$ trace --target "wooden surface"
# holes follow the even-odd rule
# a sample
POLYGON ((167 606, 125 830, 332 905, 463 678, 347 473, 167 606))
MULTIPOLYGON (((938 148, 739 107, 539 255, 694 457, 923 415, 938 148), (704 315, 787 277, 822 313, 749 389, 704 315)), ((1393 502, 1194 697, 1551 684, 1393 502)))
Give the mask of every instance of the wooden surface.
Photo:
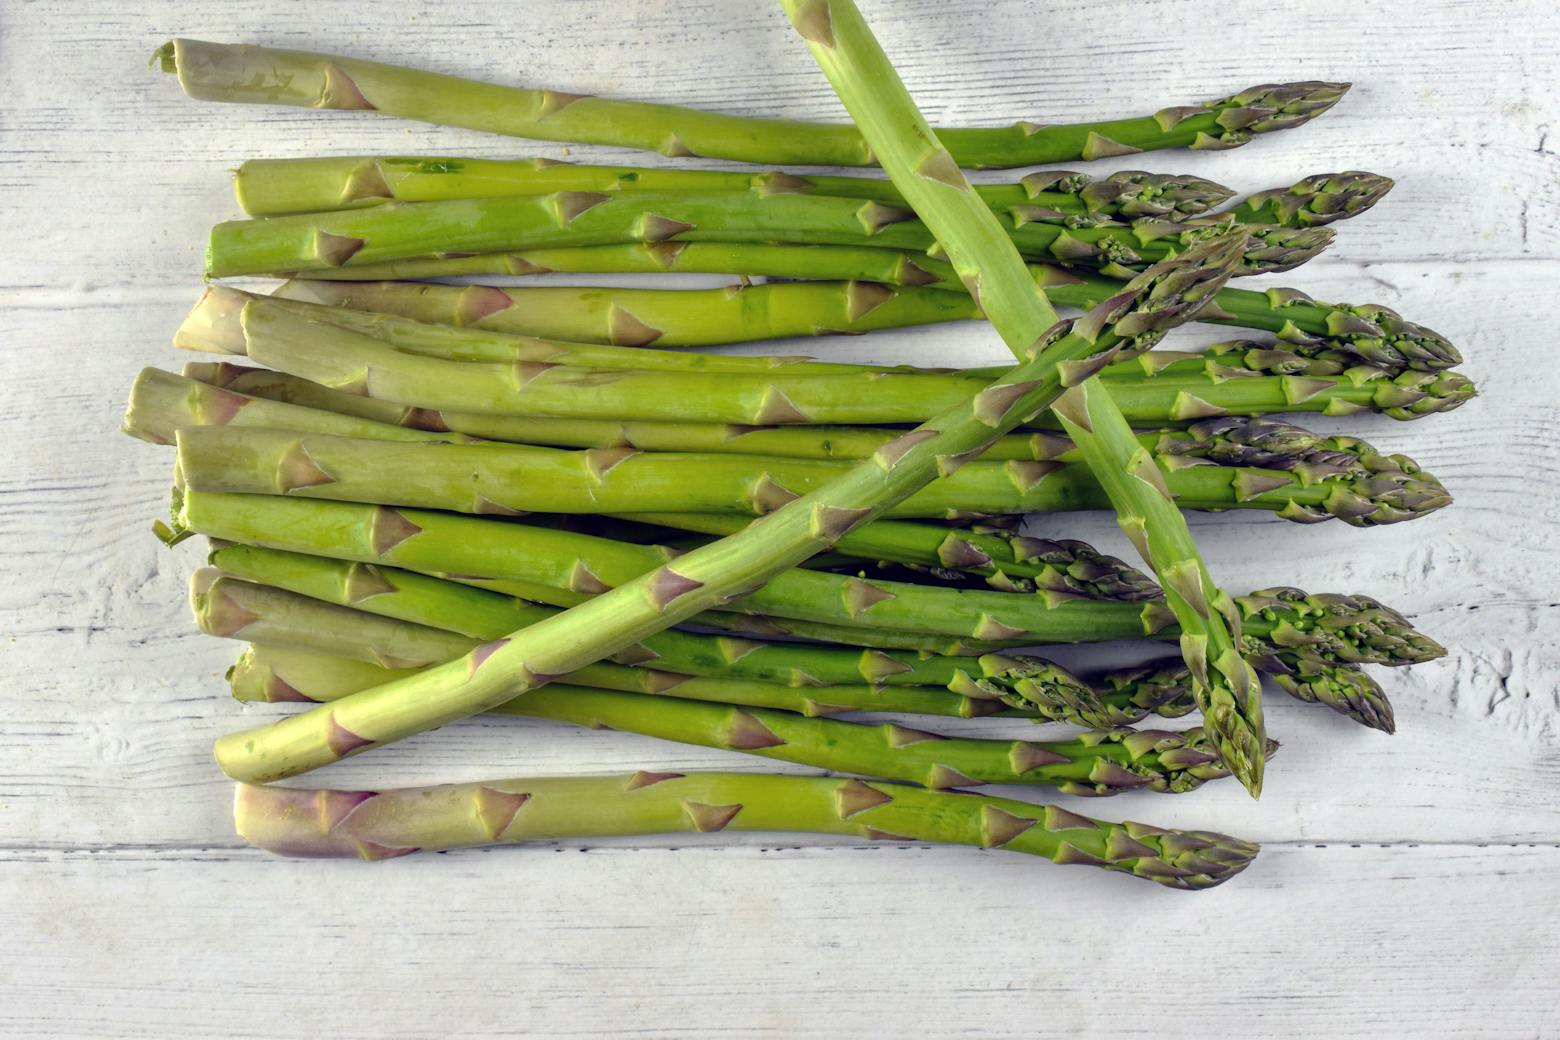
MULTIPOLYGON (((243 848, 230 829, 227 787, 208 757, 212 737, 268 714, 227 700, 220 675, 238 647, 193 634, 181 587, 199 549, 163 550, 146 529, 165 507, 169 455, 114 432, 131 376, 144 364, 179 365, 167 337, 196 294, 205 226, 234 213, 225 173, 245 157, 379 151, 561 156, 564 150, 370 117, 195 104, 143 62, 168 34, 336 50, 502 80, 780 115, 838 118, 831 91, 772 5, 736 2, 175 4, 11 0, 0 11, 0 431, 7 461, 0 473, 0 933, 0 1034, 21 1037, 545 1036, 572 1037, 1535 1037, 1560 1037, 1560 689, 1555 313, 1560 309, 1557 16, 1550 4, 1321 0, 1272 9, 1189 0, 863 3, 912 89, 935 120, 1069 119, 1140 112, 1275 79, 1353 79, 1356 90, 1324 121, 1223 155, 1160 153, 1114 165, 1197 171, 1249 191, 1324 170, 1361 167, 1394 176, 1398 190, 1307 269, 1277 280, 1328 299, 1387 303, 1460 343, 1485 396, 1460 412, 1411 424, 1356 420, 1346 428, 1418 457, 1460 497, 1452 509, 1404 527, 1365 531, 1238 516, 1195 519, 1209 561, 1231 588, 1280 583, 1375 594, 1405 609, 1452 650, 1444 662, 1384 676, 1401 728, 1391 739, 1289 701, 1272 705, 1270 726, 1285 745, 1258 805, 1227 784, 1173 800, 1149 794, 1090 805, 1099 814, 1214 827, 1266 843, 1257 865, 1223 889, 1196 896, 996 853, 750 839, 609 842, 418 857, 377 865, 281 861, 243 848)), ((745 765, 734 756, 527 721, 467 723, 334 768, 321 778, 346 787, 473 779, 492 775, 745 765)), ((999 359, 995 337, 974 325, 803 345, 834 358, 949 362, 999 359)), ((1049 520, 1040 529, 1127 550, 1104 517, 1049 520)))

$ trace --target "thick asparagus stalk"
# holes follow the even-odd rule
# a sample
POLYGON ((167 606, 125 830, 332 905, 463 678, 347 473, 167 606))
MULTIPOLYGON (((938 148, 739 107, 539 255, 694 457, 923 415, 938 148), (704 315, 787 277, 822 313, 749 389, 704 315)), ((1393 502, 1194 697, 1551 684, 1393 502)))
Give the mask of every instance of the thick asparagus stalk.
POLYGON ((219 763, 237 780, 277 780, 484 710, 730 599, 799 563, 934 479, 941 463, 979 450, 1049 404, 1066 386, 1077 363, 1103 355, 1106 364, 1121 350, 1148 350, 1167 328, 1189 318, 1219 287, 1238 258, 1235 243, 1220 240, 1196 248, 1134 280, 1132 291, 1079 320, 1036 337, 1031 358, 969 402, 911 433, 819 491, 801 497, 741 533, 685 554, 573 609, 438 668, 368 690, 265 727, 224 737, 216 748, 219 763))
MULTIPOLYGON (((241 207, 252 216, 273 216, 365 207, 390 202, 418 202, 553 194, 562 191, 603 192, 712 192, 751 191, 761 194, 798 194, 856 198, 903 204, 903 195, 885 178, 794 174, 777 171, 757 173, 669 168, 578 165, 541 158, 510 160, 439 157, 355 157, 247 160, 234 174, 234 189, 241 207)), ((1073 216, 1118 217, 1189 217, 1203 214, 1234 196, 1232 190, 1197 176, 1121 171, 1099 179, 1080 173, 1045 169, 1030 174, 1013 183, 978 186, 979 195, 994 209, 1026 204, 1073 216)), ((1309 178, 1288 189, 1274 189, 1244 208, 1253 216, 1280 216, 1303 211, 1350 213, 1375 203, 1363 201, 1368 192, 1384 193, 1391 184, 1364 180, 1375 175, 1350 173, 1309 178), (1316 203, 1323 196, 1337 201, 1316 203)))
MULTIPOLYGON (((416 408, 426 422, 441 424, 426 412, 450 411, 458 424, 465 414, 753 425, 798 424, 889 424, 921 421, 973 393, 992 376, 988 371, 941 372, 907 369, 847 369, 832 373, 820 364, 761 371, 612 370, 515 358, 458 361, 402 350, 389 341, 294 313, 290 307, 255 297, 199 334, 186 330, 207 320, 205 301, 182 327, 176 343, 222 348, 328 387, 416 408)), ((1378 370, 1357 368, 1340 375, 1308 376, 1179 372, 1112 378, 1109 391, 1127 419, 1142 425, 1227 415, 1258 415, 1281 411, 1309 411, 1332 415, 1380 410, 1404 420, 1455 407, 1473 394, 1472 383, 1455 373, 1406 372, 1392 380, 1378 370)))
MULTIPOLYGON (((176 74, 187 95, 204 100, 368 111, 532 139, 638 148, 676 157, 693 156, 780 165, 871 166, 873 153, 855 126, 729 116, 674 106, 599 98, 552 90, 507 87, 396 66, 332 55, 177 39, 164 44, 154 56, 164 72, 176 74)), ((1254 134, 1298 126, 1331 108, 1348 89, 1349 84, 1307 82, 1254 87, 1206 104, 1165 108, 1150 116, 1094 123, 1043 126, 1022 121, 1003 128, 945 128, 949 146, 962 166, 1013 167, 1102 158, 1164 148, 1227 149, 1247 142, 1254 134)))
MULTIPOLYGON (((941 240, 909 209, 872 200, 805 195, 746 192, 558 192, 550 195, 408 203, 220 223, 212 228, 206 255, 206 275, 213 277, 301 272, 456 253, 489 253, 542 248, 596 246, 633 242, 795 242, 934 251, 941 240)), ((1027 258, 1093 267, 1138 268, 1173 256, 1209 234, 1239 226, 1251 233, 1239 273, 1254 274, 1288 271, 1329 246, 1333 233, 1326 227, 1296 228, 1241 224, 1232 217, 1201 217, 1187 223, 1144 218, 1126 224, 1103 218, 1071 221, 1042 207, 1013 206, 996 214, 972 198, 1027 258)))
MULTIPOLYGON (((851 651, 792 643, 768 644, 668 630, 646 639, 620 660, 655 667, 647 676, 598 664, 582 669, 591 685, 784 709, 814 715, 857 709, 974 717, 1004 710, 1097 728, 1131 724, 1151 712, 1174 718, 1193 709, 1186 667, 1155 666, 1108 673, 1085 685, 1044 659, 989 652, 978 659, 851 651), (686 684, 686 675, 714 676, 719 682, 686 684)), ((442 629, 477 640, 491 639, 556 612, 515 598, 403 570, 243 545, 223 545, 212 551, 211 562, 225 574, 399 621, 442 629)), ((1335 664, 1303 647, 1264 646, 1247 640, 1251 661, 1299 699, 1323 704, 1373 728, 1392 730, 1391 708, 1380 688, 1356 668, 1335 664)), ((239 699, 328 700, 397 676, 350 673, 305 653, 302 660, 260 662, 247 655, 230 675, 239 699)), ((271 602, 269 636, 293 647, 361 648, 355 656, 376 661, 405 652, 395 630, 365 636, 363 620, 352 613, 282 608, 271 602), (289 618, 288 635, 279 635, 278 616, 289 618)), ((236 609, 217 603, 207 630, 233 637, 232 623, 264 613, 253 600, 236 609)), ((455 657, 462 648, 443 644, 442 650, 455 657)))
MULTIPOLYGON (((244 355, 247 344, 244 314, 268 317, 277 328, 309 329, 323 340, 359 334, 406 352, 449 360, 568 365, 597 369, 710 373, 762 374, 782 369, 794 374, 802 372, 835 375, 853 372, 921 371, 907 366, 850 365, 820 362, 802 356, 756 357, 664 350, 648 351, 634 347, 550 340, 487 330, 421 322, 396 316, 253 294, 223 286, 209 286, 175 334, 174 345, 182 349, 244 355)), ((999 369, 982 369, 983 375, 998 376, 999 369)))
POLYGON ((1081 816, 1058 806, 850 779, 729 773, 639 773, 615 776, 523 779, 394 791, 325 791, 237 784, 234 819, 239 834, 253 845, 284 855, 382 859, 417 851, 573 837, 730 830, 838 834, 873 840, 932 841, 1030 853, 1064 864, 1088 865, 1128 873, 1178 889, 1206 889, 1240 872, 1256 856, 1256 845, 1209 832, 1174 831, 1135 823, 1114 824, 1081 816))
MULTIPOLYGON (((637 290, 541 286, 508 288, 400 283, 348 283, 294 280, 276 290, 283 298, 399 315, 421 321, 564 339, 634 346, 701 346, 837 332, 854 332, 984 317, 970 297, 911 284, 885 291, 878 282, 783 283, 710 290, 637 290), (881 303, 867 307, 871 294, 881 303)), ((1441 336, 1380 305, 1322 304, 1296 289, 1276 288, 1263 291, 1224 288, 1198 319, 1269 332, 1300 351, 1393 369, 1439 370, 1461 363, 1457 349, 1441 336)), ((1090 307, 1120 291, 1121 282, 1095 273, 1041 266, 1039 283, 1057 306, 1090 307)), ((814 250, 807 262, 820 276, 819 257, 839 247, 803 247, 814 250)), ((953 285, 959 284, 951 265, 940 264, 953 285)))
MULTIPOLYGON (((694 512, 763 515, 849 471, 852 462, 719 454, 643 453, 622 449, 572 451, 511 444, 402 443, 227 425, 178 429, 178 464, 187 486, 198 491, 300 496, 481 514, 694 512)), ((1382 456, 1364 442, 1340 436, 1323 438, 1272 420, 1219 419, 1130 439, 1177 502, 1189 509, 1262 509, 1294 522, 1314 522, 1334 517, 1361 528, 1413 519, 1448 504, 1445 488, 1403 456, 1382 456)), ((1111 505, 1109 492, 1087 466, 1077 464, 976 461, 934 482, 884 513, 894 517, 956 517, 1097 509, 1111 505)))
MULTIPOLYGON (((175 500, 175 531, 337 559, 385 565, 467 581, 486 578, 562 591, 580 602, 623 584, 681 558, 662 547, 634 545, 577 533, 444 513, 256 495, 230 495, 186 492, 175 500)), ((960 590, 885 581, 868 581, 811 570, 786 570, 725 609, 867 629, 868 637, 884 632, 922 632, 977 639, 1021 639, 1030 644, 1140 638, 1177 639, 1179 632, 1163 604, 1080 600, 1075 597, 960 590)), ((1280 587, 1237 598, 1245 634, 1284 648, 1306 648, 1330 660, 1353 664, 1411 664, 1443 656, 1445 650, 1415 630, 1399 614, 1365 596, 1312 595, 1280 587)))

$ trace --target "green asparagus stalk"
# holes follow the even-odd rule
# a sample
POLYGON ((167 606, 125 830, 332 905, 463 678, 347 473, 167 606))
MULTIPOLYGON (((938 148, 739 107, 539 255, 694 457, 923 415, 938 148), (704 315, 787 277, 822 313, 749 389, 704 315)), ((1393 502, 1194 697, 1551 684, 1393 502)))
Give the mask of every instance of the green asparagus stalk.
MULTIPOLYGON (((206 275, 216 277, 302 272, 455 253, 489 253, 538 248, 598 246, 630 242, 793 242, 880 247, 925 252, 939 248, 939 238, 909 209, 876 201, 813 195, 748 192, 559 192, 548 195, 389 204, 367 208, 224 222, 212 227, 206 255, 206 275)), ((1330 245, 1333 235, 1326 227, 1294 228, 1241 224, 1232 217, 1201 217, 1187 223, 1146 218, 1126 223, 1090 218, 1070 222, 1042 207, 1014 206, 997 213, 972 198, 1025 257, 1074 265, 1133 270, 1172 257, 1201 239, 1239 226, 1251 233, 1239 274, 1282 272, 1304 263, 1330 245)))
MULTIPOLYGON (((176 39, 164 44, 153 57, 164 72, 176 74, 186 95, 203 100, 367 111, 531 139, 637 148, 675 157, 693 156, 777 165, 873 166, 872 150, 855 126, 729 116, 674 106, 599 98, 554 90, 507 87, 402 67, 333 55, 176 39)), ((1003 128, 944 128, 950 148, 961 165, 976 167, 1017 167, 1102 158, 1165 148, 1220 150, 1242 145, 1255 134, 1299 126, 1332 107, 1350 87, 1342 83, 1306 82, 1257 86, 1206 104, 1165 108, 1149 116, 1093 123, 1044 126, 1022 121, 1003 128)))
MULTIPOLYGON (((904 366, 851 365, 820 362, 802 356, 754 357, 664 350, 648 351, 634 347, 550 340, 479 329, 427 323, 389 315, 253 294, 223 286, 209 286, 175 334, 174 345, 182 349, 240 355, 246 353, 245 313, 264 316, 281 328, 308 328, 327 343, 333 337, 361 335, 403 351, 447 360, 569 365, 596 369, 758 374, 781 370, 836 375, 853 372, 920 371, 904 366)), ((1001 370, 987 369, 981 373, 996 376, 1001 370)))
MULTIPOLYGON (((885 290, 878 282, 799 282, 707 290, 614 289, 544 286, 508 288, 400 283, 348 283, 294 280, 276 290, 282 298, 398 315, 429 323, 626 346, 702 346, 838 332, 857 332, 984 317, 972 298, 912 283, 885 290)), ((1261 291, 1225 288, 1198 319, 1274 333, 1290 349, 1342 359, 1345 366, 1361 363, 1392 369, 1440 370, 1462 363, 1456 348, 1441 336, 1380 305, 1322 304, 1296 289, 1277 288, 1261 291)), ((1038 282, 1055 305, 1092 307, 1121 289, 1121 281, 1093 273, 1039 265, 1038 282)), ((821 259, 840 247, 819 247, 803 258, 817 278, 826 272, 821 259)), ((950 264, 926 259, 945 273, 944 283, 959 284, 950 264)))
MULTIPOLYGON (((940 789, 990 783, 1050 784, 1069 794, 1108 795, 1139 787, 1165 792, 1183 792, 1226 774, 1195 728, 1183 734, 1125 729, 1098 730, 1071 741, 1044 743, 951 738, 895 725, 873 726, 803 717, 793 711, 753 706, 750 699, 729 703, 693 703, 683 695, 714 702, 723 686, 751 697, 753 684, 685 678, 669 690, 653 685, 631 685, 644 670, 595 664, 541 690, 530 691, 491 710, 501 714, 546 718, 772 757, 801 764, 908 781, 940 789), (587 686, 603 668, 625 685, 587 686)), ((192 584, 195 613, 203 632, 313 650, 321 631, 341 632, 330 616, 353 611, 261 586, 199 573, 192 584)), ((356 627, 368 635, 366 646, 344 640, 336 649, 367 654, 381 667, 417 666, 400 657, 388 660, 376 642, 430 654, 429 663, 458 657, 479 645, 475 639, 363 614, 356 627)), ((792 708, 800 698, 792 687, 770 687, 792 708)), ((814 690, 818 697, 832 696, 834 687, 814 690)))
MULTIPOLYGON (((615 689, 672 689, 681 678, 700 676, 721 681, 724 701, 756 703, 730 694, 733 688, 784 686, 792 694, 766 693, 761 706, 791 706, 803 701, 775 701, 780 697, 805 698, 804 714, 823 714, 819 707, 854 697, 849 707, 866 710, 919 711, 906 705, 926 700, 925 692, 900 700, 890 687, 938 687, 954 696, 940 699, 962 717, 991 713, 995 701, 1014 708, 1069 704, 1071 715, 1106 709, 1089 701, 1089 691, 1061 667, 1038 657, 992 654, 977 659, 879 652, 857 652, 796 644, 773 644, 669 630, 650 636, 615 658, 615 665, 596 663, 576 673, 578 682, 615 689), (629 663, 652 677, 626 683, 618 666, 629 663), (983 711, 972 702, 987 702, 983 711)), ((236 544, 214 547, 209 562, 223 574, 326 603, 376 615, 417 628, 438 628, 476 641, 488 641, 557 614, 558 610, 477 588, 405 570, 236 544)), ((332 654, 350 640, 373 649, 357 656, 388 667, 379 658, 403 654, 390 631, 376 642, 343 634, 357 618, 325 611, 289 626, 302 634, 279 641, 295 649, 308 649, 304 640, 320 640, 313 648, 332 654)), ((211 629, 232 629, 216 615, 238 619, 262 612, 253 605, 210 605, 211 629)), ((460 656, 449 643, 438 643, 434 655, 460 656)), ((215 633, 235 637, 235 630, 215 633)))
MULTIPOLYGON (((903 204, 903 196, 884 178, 793 174, 777 171, 757 173, 669 168, 578 165, 541 158, 510 160, 439 157, 355 157, 247 160, 234 174, 234 189, 241 207, 252 216, 274 216, 358 208, 392 202, 418 202, 543 195, 564 191, 597 192, 715 192, 752 191, 761 195, 794 194, 856 198, 903 204)), ((1099 179, 1080 173, 1045 169, 1030 174, 1013 183, 978 186, 979 195, 996 210, 1024 204, 1082 217, 1188 217, 1200 215, 1232 198, 1232 190, 1197 176, 1120 171, 1099 179)), ((1353 173, 1312 177, 1288 189, 1274 189, 1245 208, 1254 216, 1333 211, 1345 216, 1371 205, 1391 185, 1372 175, 1353 173), (1324 195, 1337 201, 1317 203, 1324 195)))
POLYGON ((792 336, 851 333, 976 318, 979 312, 967 295, 875 283, 800 282, 698 290, 614 289, 544 286, 501 289, 488 286, 453 286, 406 283, 344 283, 295 280, 278 287, 277 297, 389 313, 429 323, 437 322, 553 339, 627 346, 706 346, 792 336))
MULTIPOLYGON (((513 444, 406 443, 231 426, 183 428, 177 431, 178 468, 188 486, 197 491, 298 496, 481 514, 694 512, 765 515, 850 470, 852 462, 719 454, 645 453, 624 449, 572 451, 513 444)), ((1129 440, 1182 507, 1204 509, 1260 509, 1306 524, 1335 517, 1360 528, 1410 520, 1444 506, 1450 499, 1440 484, 1403 456, 1382 456, 1364 442, 1340 436, 1322 438, 1276 421, 1220 419, 1129 440)), ((1077 464, 975 461, 939 479, 884 512, 893 517, 957 517, 1108 508, 1109 492, 1087 466, 1077 464)))
MULTIPOLYGON (((649 451, 681 451, 808 458, 865 459, 904 431, 885 427, 751 426, 747 425, 501 416, 418 408, 330 389, 300 377, 225 363, 186 363, 183 377, 153 369, 144 370, 132 392, 125 431, 156 443, 172 443, 172 432, 180 426, 232 423, 306 432, 332 433, 386 440, 449 441, 467 435, 506 442, 589 448, 630 448, 649 451), (361 420, 350 425, 313 413, 336 413, 361 420), (209 392, 225 389, 232 398, 209 392), (273 403, 294 407, 272 408, 273 403)), ((1002 436, 981 457, 988 461, 1061 459, 1073 446, 1060 435, 1034 432, 1002 436)))
POLYGON ((234 818, 238 833, 254 846, 283 855, 377 860, 415 852, 558 838, 731 830, 836 834, 872 840, 930 841, 1023 852, 1064 864, 1086 865, 1127 873, 1182 890, 1208 889, 1239 873, 1255 857, 1258 846, 1211 832, 1169 830, 1130 822, 1117 824, 1084 817, 1056 806, 851 779, 730 773, 638 773, 617 776, 533 778, 393 791, 325 791, 238 784, 234 818))
MULTIPOLYGON (((456 361, 402 350, 391 342, 305 316, 258 297, 211 324, 204 301, 182 327, 176 343, 225 349, 327 387, 417 408, 419 416, 448 409, 459 423, 464 412, 482 415, 752 425, 799 424, 881 424, 918 422, 972 394, 990 378, 991 372, 937 372, 907 369, 827 371, 822 365, 706 373, 668 368, 643 371, 595 368, 518 358, 456 361)), ((1157 424, 1226 415, 1260 415, 1280 411, 1310 411, 1333 415, 1379 410, 1404 420, 1456 407, 1473 394, 1472 383, 1455 373, 1408 372, 1389 380, 1378 370, 1359 368, 1334 376, 1185 373, 1111 379, 1111 395, 1130 422, 1157 424)))
MULTIPOLYGON (((663 547, 632 545, 583 534, 452 514, 270 496, 184 492, 174 501, 174 531, 342 560, 391 566, 466 582, 486 578, 563 591, 583 602, 667 564, 684 560, 663 547)), ((866 581, 820 571, 786 570, 724 609, 783 619, 798 618, 865 629, 869 638, 884 632, 924 632, 956 638, 1023 640, 1026 644, 1143 638, 1177 639, 1180 633, 1163 604, 1081 600, 1076 597, 949 589, 890 581, 866 581)), ((1245 634, 1281 648, 1307 649, 1329 660, 1352 664, 1412 664, 1444 656, 1444 650, 1410 626, 1402 616, 1366 596, 1311 595, 1291 588, 1262 590, 1236 599, 1245 634)))
MULTIPOLYGON (((1151 712, 1175 718, 1193 709, 1186 668, 1158 665, 1105 674, 1088 686, 1041 658, 988 653, 978 659, 851 651, 790 643, 768 644, 668 630, 650 637, 619 660, 642 666, 628 671, 597 664, 580 671, 594 686, 792 710, 811 716, 846 710, 890 711, 974 717, 1005 710, 1099 729, 1132 724, 1151 712), (717 684, 685 684, 687 675, 715 677, 717 684), (900 689, 921 683, 944 689, 900 689)), ((523 627, 557 611, 485 590, 404 570, 226 543, 213 549, 209 561, 224 574, 366 613, 484 640, 523 627)), ((398 676, 362 674, 357 660, 348 673, 297 646, 360 647, 356 656, 376 661, 405 652, 394 630, 371 637, 354 614, 291 610, 290 634, 279 637, 274 605, 270 633, 304 657, 278 662, 246 656, 230 675, 239 699, 326 701, 398 676)), ((1300 700, 1323 704, 1373 728, 1392 730, 1391 708, 1380 688, 1355 667, 1333 663, 1303 647, 1266 646, 1249 639, 1245 648, 1254 664, 1300 700)), ((252 601, 242 612, 218 602, 207 630, 232 637, 232 621, 262 613, 252 601)), ((1098 582, 1076 585, 1082 594, 1098 582)))
MULTIPOLYGON (((1221 760, 1255 798, 1260 792, 1266 755, 1258 675, 1239 653, 1240 617, 1229 597, 1214 584, 1155 459, 1139 442, 1103 382, 1086 378, 1052 404, 1116 511, 1120 525, 1156 573, 1181 632, 1180 646, 1193 680, 1193 691, 1221 760)), ((781 0, 781 5, 888 173, 935 235, 974 298, 1015 353, 1023 351, 1022 328, 1034 321, 1033 294, 985 293, 986 285, 1028 281, 1028 273, 1013 245, 1003 240, 1003 226, 976 199, 957 165, 928 126, 852 0, 781 0)), ((1264 252, 1254 232, 1248 263, 1264 252)))
MULTIPOLYGON (((990 656, 990 669, 968 658, 958 673, 970 694, 953 693, 950 688, 856 683, 803 687, 737 678, 698 676, 650 668, 597 662, 562 678, 572 685, 659 697, 716 702, 821 716, 851 711, 903 712, 973 718, 1009 710, 1030 717, 1104 718, 1122 712, 1095 697, 1092 690, 1049 661, 990 656)), ((376 668, 381 682, 456 659, 474 650, 483 640, 442 629, 364 612, 222 575, 208 568, 192 578, 191 603, 200 630, 218 637, 251 640, 264 647, 318 658, 325 654, 376 668)), ((267 687, 267 700, 326 701, 363 687, 305 683, 308 693, 293 686, 267 687)), ((527 605, 513 612, 525 617, 523 628, 559 612, 527 605)), ((487 625, 490 640, 514 630, 487 625)), ((256 684, 250 675, 234 687, 237 694, 256 684)), ((517 708, 494 708, 510 714, 525 714, 517 708)), ((527 701, 534 690, 516 699, 527 701)))
MULTIPOLYGON (((1220 286, 1239 257, 1236 243, 1217 239, 1153 269, 1132 283, 1132 291, 1078 320, 1036 337, 1028 360, 969 402, 912 432, 820 490, 797 499, 740 533, 655 566, 609 592, 503 640, 484 645, 465 658, 260 728, 221 738, 216 750, 219 763, 237 780, 266 781, 302 773, 355 753, 480 712, 732 598, 799 563, 934 479, 940 462, 977 453, 1060 395, 1078 363, 1102 355, 1105 364, 1120 352, 1150 349, 1167 328, 1189 318, 1220 286)), ((1026 277, 1025 292, 1040 293, 1026 277)))

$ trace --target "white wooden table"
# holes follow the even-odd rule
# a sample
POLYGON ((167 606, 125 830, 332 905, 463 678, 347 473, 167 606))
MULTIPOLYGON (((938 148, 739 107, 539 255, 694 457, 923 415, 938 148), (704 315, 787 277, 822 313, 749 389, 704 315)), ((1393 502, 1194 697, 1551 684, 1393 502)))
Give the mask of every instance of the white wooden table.
MULTIPOLYGON (((1560 313, 1559 15, 1549 2, 1314 0, 1288 7, 1130 0, 875 0, 865 6, 910 86, 937 122, 1132 114, 1276 79, 1353 79, 1356 90, 1323 121, 1228 154, 1159 153, 1115 165, 1202 172, 1245 190, 1285 183, 1304 173, 1362 167, 1396 177, 1398 190, 1307 269, 1281 279, 1325 298, 1387 303, 1455 338, 1485 396, 1462 411, 1412 424, 1357 420, 1346 428, 1416 456, 1451 485, 1459 504, 1412 525, 1368 531, 1240 517, 1197 517, 1203 548, 1230 588, 1280 583, 1375 594, 1403 608, 1452 649, 1445 661, 1384 676, 1401 728, 1392 739, 1290 701, 1273 703, 1270 727, 1286 743, 1259 805, 1227 783, 1181 798, 1122 797, 1095 811, 1235 832, 1266 844, 1257 865, 1223 889, 1196 896, 995 852, 745 839, 606 842, 415 857, 377 865, 283 861, 244 848, 230 830, 229 788, 208 757, 212 738, 268 713, 231 703, 220 677, 238 646, 195 636, 182 597, 198 548, 162 549, 147 530, 164 507, 170 456, 114 433, 131 377, 144 364, 179 365, 167 337, 196 294, 206 225, 235 214, 225 174, 243 158, 338 151, 561 156, 565 150, 376 118, 191 103, 144 62, 169 34, 342 51, 501 80, 790 116, 839 118, 836 99, 773 5, 729 1, 484 4, 256 0, 240 5, 9 0, 0 11, 0 451, 0 619, 0 1033, 20 1037, 709 1036, 1560 1037, 1560 695, 1556 315, 1560 313)), ((514 719, 464 724, 334 768, 323 779, 350 787, 527 773, 745 766, 739 757, 514 719)), ((995 362, 1002 348, 983 326, 805 343, 833 358, 995 362)), ((1043 525, 1127 551, 1105 518, 1089 515, 1043 525)))

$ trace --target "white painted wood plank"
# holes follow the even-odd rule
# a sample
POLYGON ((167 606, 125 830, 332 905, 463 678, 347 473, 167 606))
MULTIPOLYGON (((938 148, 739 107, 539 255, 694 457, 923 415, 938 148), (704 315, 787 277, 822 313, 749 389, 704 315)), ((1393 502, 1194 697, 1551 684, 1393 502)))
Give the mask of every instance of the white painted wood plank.
POLYGON ((6 1031, 38 1040, 60 1037, 513 1037, 824 1038, 913 1036, 1021 1040, 1044 1036, 1181 1037, 1485 1038, 1552 1037, 1560 1030, 1553 980, 1560 969, 1560 920, 1551 911, 1560 848, 1272 848, 1237 882, 1197 897, 1007 854, 924 848, 800 850, 771 844, 768 849, 513 849, 359 865, 209 854, 180 859, 134 852, 0 861, 0 884, 22 876, 30 897, 7 912, 6 1031))

